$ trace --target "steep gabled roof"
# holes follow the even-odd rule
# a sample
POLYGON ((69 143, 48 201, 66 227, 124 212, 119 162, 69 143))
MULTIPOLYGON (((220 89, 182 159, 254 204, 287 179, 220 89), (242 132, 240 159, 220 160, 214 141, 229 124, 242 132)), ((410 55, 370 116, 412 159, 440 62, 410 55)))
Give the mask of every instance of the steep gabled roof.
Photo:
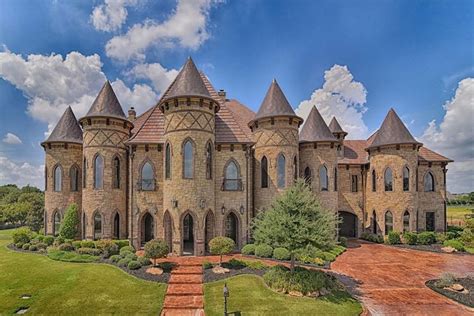
POLYGON ((274 79, 271 84, 261 105, 255 117, 255 120, 263 118, 278 116, 285 116, 298 117, 289 103, 283 92, 275 79, 274 79))
POLYGON ((200 96, 204 97, 211 98, 211 96, 198 70, 191 57, 189 57, 185 64, 169 88, 163 99, 167 99, 179 96, 200 96))
POLYGON ((388 113, 379 129, 376 133, 371 143, 368 148, 372 148, 386 145, 405 144, 412 144, 423 145, 414 139, 414 138, 396 113, 392 107, 388 113))
POLYGON ((65 110, 65 111, 50 135, 42 144, 54 142, 63 142, 83 144, 82 131, 74 114, 70 106, 65 110))
POLYGON ((92 117, 96 116, 107 117, 113 117, 117 118, 126 119, 126 117, 124 113, 121 105, 117 98, 109 81, 107 80, 101 89, 99 93, 85 117, 92 117))
POLYGON ((341 126, 337 120, 335 116, 334 115, 329 125, 329 128, 332 133, 339 133, 347 135, 347 132, 344 131, 341 126))
POLYGON ((299 142, 309 142, 332 141, 338 141, 331 132, 324 120, 315 106, 314 105, 305 122, 299 135, 299 142))

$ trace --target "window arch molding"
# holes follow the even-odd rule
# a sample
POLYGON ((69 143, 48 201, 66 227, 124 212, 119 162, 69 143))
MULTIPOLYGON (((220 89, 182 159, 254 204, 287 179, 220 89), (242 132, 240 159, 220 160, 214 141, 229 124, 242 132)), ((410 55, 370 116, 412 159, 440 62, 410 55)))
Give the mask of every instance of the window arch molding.
POLYGON ((192 138, 188 137, 183 140, 181 147, 182 167, 182 178, 185 179, 194 179, 195 175, 195 171, 196 149, 196 144, 192 138), (191 158, 190 156, 191 161, 189 165, 186 164, 186 148, 187 144, 191 144, 191 158), (191 169, 186 169, 189 168, 191 169))
POLYGON ((426 171, 423 177, 423 188, 424 192, 434 192, 436 188, 437 184, 436 179, 434 175, 431 170, 427 170, 429 171, 426 171), (431 183, 427 183, 427 181, 431 181, 431 183))
POLYGON ((156 188, 156 172, 155 165, 152 160, 148 157, 145 157, 142 161, 139 166, 139 190, 144 191, 154 191, 156 188), (148 166, 146 165, 149 165, 151 169, 151 178, 144 178, 144 168, 148 166))
POLYGON ((70 182, 70 191, 75 192, 79 191, 79 189, 81 186, 81 171, 80 167, 76 164, 73 164, 70 168, 69 172, 70 182))
POLYGON ((319 190, 322 191, 329 191, 329 176, 328 169, 326 165, 327 164, 322 164, 319 168, 318 170, 319 174, 318 173, 319 179, 319 190))
POLYGON ((58 236, 59 235, 60 227, 63 218, 62 213, 59 209, 55 209, 52 214, 51 220, 52 224, 52 232, 54 236, 58 236))
POLYGON ((120 156, 121 155, 116 154, 112 157, 111 161, 112 175, 112 188, 116 189, 120 189, 122 186, 121 176, 122 164, 122 160, 120 156), (118 165, 115 164, 118 163, 118 165))
POLYGON ((164 173, 165 179, 171 179, 172 177, 172 167, 173 151, 173 147, 171 142, 167 141, 165 143, 164 168, 164 173))
POLYGON ((100 210, 95 210, 92 215, 91 222, 92 223, 93 223, 92 229, 93 237, 94 240, 101 239, 103 235, 105 221, 105 217, 104 216, 100 210))
POLYGON ((384 184, 384 191, 387 192, 393 192, 394 190, 393 170, 390 166, 387 166, 384 170, 383 174, 384 184))
POLYGON ((260 182, 261 188, 268 188, 269 173, 268 172, 268 159, 264 154, 260 160, 260 178, 261 176, 260 182))
POLYGON ((213 141, 209 139, 206 143, 205 148, 205 152, 204 152, 206 160, 206 179, 213 179, 214 163, 214 147, 212 142, 213 141))
POLYGON ((52 173, 53 179, 53 191, 57 192, 61 192, 63 188, 63 184, 64 174, 63 168, 60 163, 58 163, 53 167, 52 171, 54 172, 52 173))
POLYGON ((103 189, 104 187, 104 176, 105 162, 104 158, 100 153, 96 153, 93 158, 93 188, 96 189, 103 189), (100 161, 103 165, 99 166, 98 162, 99 164, 100 161), (100 168, 101 170, 98 169, 100 168))
POLYGON ((281 189, 286 187, 287 181, 287 167, 286 156, 281 152, 277 155, 276 162, 276 171, 277 187, 281 189))
POLYGON ((240 164, 233 158, 229 158, 223 168, 223 180, 224 178, 223 189, 226 191, 238 191, 242 189, 242 182, 241 184, 242 178, 241 169, 240 164), (234 175, 227 173, 233 171, 228 168, 230 168, 235 165, 236 171, 235 177, 233 177, 233 176, 234 175))
POLYGON ((390 231, 393 231, 394 219, 393 214, 390 210, 386 210, 384 214, 384 220, 385 228, 384 232, 386 236, 390 231))

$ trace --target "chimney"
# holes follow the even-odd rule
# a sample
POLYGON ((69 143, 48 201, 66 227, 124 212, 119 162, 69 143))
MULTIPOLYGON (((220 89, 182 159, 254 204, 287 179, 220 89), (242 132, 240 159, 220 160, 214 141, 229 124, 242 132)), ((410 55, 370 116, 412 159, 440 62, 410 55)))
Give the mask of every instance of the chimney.
POLYGON ((134 108, 135 107, 131 107, 128 111, 128 120, 130 121, 134 121, 136 118, 136 112, 134 108))
POLYGON ((218 96, 224 99, 225 101, 226 99, 226 92, 222 89, 220 89, 218 93, 218 96))

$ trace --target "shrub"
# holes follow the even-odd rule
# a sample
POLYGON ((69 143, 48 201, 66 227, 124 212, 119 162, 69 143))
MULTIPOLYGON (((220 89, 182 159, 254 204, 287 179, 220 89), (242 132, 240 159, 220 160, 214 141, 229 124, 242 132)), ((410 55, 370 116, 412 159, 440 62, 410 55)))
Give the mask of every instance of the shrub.
POLYGON ((260 261, 255 261, 251 260, 247 261, 243 260, 242 262, 249 268, 255 270, 262 270, 267 268, 268 266, 263 263, 260 261))
POLYGON ((137 261, 142 265, 140 266, 147 266, 151 264, 151 263, 150 259, 143 256, 142 257, 138 257, 137 261))
POLYGON ((81 246, 82 242, 80 241, 73 241, 72 244, 75 249, 77 249, 81 248, 81 246))
POLYGON ((101 250, 104 257, 107 258, 111 256, 111 255, 115 255, 119 253, 119 248, 112 240, 108 240, 104 239, 96 242, 96 248, 101 250))
POLYGON ((464 243, 470 245, 470 244, 474 244, 474 235, 473 231, 469 228, 465 228, 461 234, 460 236, 460 240, 464 243))
POLYGON ((273 251, 273 258, 277 259, 278 260, 289 260, 290 258, 290 253, 287 249, 283 248, 279 247, 281 248, 275 248, 273 251))
POLYGON ((75 250, 75 249, 71 243, 64 243, 58 246, 58 250, 63 251, 71 251, 75 250))
POLYGON ((34 236, 34 234, 29 228, 25 227, 22 227, 15 230, 12 235, 14 245, 15 244, 19 243, 26 244, 24 243, 29 243, 34 236))
POLYGON ((129 246, 125 246, 119 249, 121 250, 119 252, 121 256, 125 256, 126 254, 124 253, 135 253, 135 249, 133 247, 129 246))
POLYGON ((417 238, 419 244, 425 245, 429 245, 435 243, 436 239, 436 236, 434 232, 429 232, 425 231, 420 233, 417 238))
POLYGON ((24 244, 23 244, 21 248, 24 250, 28 250, 31 244, 30 243, 26 243, 24 244))
POLYGON ((122 259, 120 259, 117 264, 122 267, 127 267, 131 260, 124 258, 122 259))
POLYGON ((71 239, 75 238, 78 232, 78 227, 80 223, 79 217, 78 214, 78 208, 77 204, 73 203, 66 209, 65 215, 60 227, 59 236, 60 236, 66 239, 71 239))
POLYGON ((203 267, 203 269, 209 269, 213 268, 213 264, 212 263, 208 261, 204 261, 202 265, 203 267))
MULTIPOLYGON (((144 248, 145 256, 146 257, 150 259, 153 259, 155 266, 156 264, 156 259, 165 257, 168 253, 169 251, 167 243, 163 240, 159 239, 153 239, 145 244, 144 248)), ((127 247, 122 248, 123 249, 127 247)))
POLYGON ((19 249, 23 249, 22 248, 24 244, 25 243, 19 242, 14 245, 19 249))
POLYGON ((440 279, 435 282, 435 286, 439 288, 449 287, 450 286, 456 282, 456 280, 453 274, 449 273, 443 273, 440 278, 440 279))
POLYGON ((124 257, 132 261, 136 261, 138 257, 135 254, 131 253, 132 254, 128 254, 124 257))
POLYGON ((235 246, 235 242, 231 238, 220 236, 214 238, 210 240, 209 245, 209 247, 211 254, 220 256, 220 259, 219 264, 223 263, 222 262, 222 257, 223 255, 231 253, 235 246))
POLYGON ((119 248, 120 249, 122 248, 130 245, 129 240, 115 240, 113 241, 119 248))
POLYGON ((129 255, 134 254, 133 252, 126 250, 128 251, 124 251, 119 253, 122 258, 123 258, 129 255))
POLYGON ((383 243, 384 241, 383 236, 366 232, 365 232, 361 234, 361 239, 363 239, 371 242, 378 243, 383 243))
POLYGON ((101 255, 101 251, 100 250, 95 248, 90 248, 82 247, 78 249, 75 251, 79 254, 85 254, 93 256, 99 256, 101 255))
POLYGON ((320 258, 326 261, 330 261, 331 262, 335 260, 337 256, 329 252, 322 252, 320 258))
POLYGON ((35 245, 30 245, 28 249, 30 251, 37 251, 38 249, 39 248, 35 245))
POLYGON ((163 262, 157 265, 163 270, 163 272, 167 273, 171 272, 171 271, 176 265, 175 263, 169 262, 163 262))
POLYGON ((405 244, 412 245, 416 245, 417 241, 417 234, 413 232, 405 232, 403 235, 403 241, 405 244))
POLYGON ((53 245, 57 247, 58 246, 64 243, 65 241, 65 239, 63 237, 59 236, 55 238, 53 244, 53 245))
POLYGON ((457 233, 448 231, 446 233, 446 240, 448 240, 455 239, 455 238, 459 237, 457 233))
POLYGON ((113 255, 109 258, 112 262, 116 263, 123 258, 119 255, 113 255))
POLYGON ((54 248, 49 247, 47 254, 49 258, 60 261, 71 262, 78 262, 82 263, 87 262, 94 262, 98 260, 99 259, 97 256, 93 256, 88 254, 80 254, 76 252, 72 252, 60 251, 54 248))
POLYGON ((446 247, 451 247, 457 250, 458 251, 464 252, 465 250, 465 248, 463 244, 460 240, 454 239, 452 240, 448 240, 444 241, 443 245, 446 247))
POLYGON ((346 251, 346 248, 340 245, 338 245, 336 246, 329 251, 330 253, 335 255, 336 257, 340 255, 341 254, 346 251))
POLYGON ((391 245, 400 244, 401 242, 400 237, 400 233, 396 231, 390 231, 388 234, 386 242, 391 245))
POLYGON ((271 246, 263 244, 256 246, 255 251, 255 255, 261 257, 267 258, 271 257, 273 252, 273 248, 271 246))
POLYGON ((95 248, 95 245, 94 241, 90 240, 85 240, 81 241, 81 247, 79 248, 95 248))
POLYGON ((253 244, 248 244, 246 245, 242 248, 241 253, 245 255, 253 255, 255 252, 255 245, 253 244))
POLYGON ((339 244, 344 247, 347 247, 347 238, 345 237, 341 237, 343 236, 339 237, 339 244))
POLYGON ((43 242, 47 244, 49 246, 51 246, 52 245, 54 241, 54 237, 52 236, 48 236, 50 235, 46 236, 43 238, 43 242))
POLYGON ((40 249, 45 249, 47 248, 47 244, 44 243, 44 242, 40 242, 36 244, 37 248, 40 249))
POLYGON ((234 269, 237 269, 242 268, 246 266, 244 262, 240 260, 233 258, 227 262, 228 265, 234 269))
POLYGON ((325 262, 323 259, 316 257, 318 258, 314 258, 313 261, 313 263, 317 265, 322 266, 326 263, 325 262))
POLYGON ((41 234, 38 234, 35 239, 39 240, 37 241, 39 242, 43 242, 44 240, 44 238, 45 236, 41 234))
POLYGON ((137 261, 133 260, 129 262, 127 266, 129 270, 135 270, 141 268, 141 264, 137 261))
POLYGON ((436 243, 438 243, 442 244, 446 239, 446 235, 443 233, 436 233, 435 235, 436 243))

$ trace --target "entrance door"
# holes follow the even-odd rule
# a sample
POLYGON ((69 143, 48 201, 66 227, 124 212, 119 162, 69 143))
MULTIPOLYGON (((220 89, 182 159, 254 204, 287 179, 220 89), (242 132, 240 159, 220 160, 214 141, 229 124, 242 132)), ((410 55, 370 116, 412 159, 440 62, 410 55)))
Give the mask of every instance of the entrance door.
POLYGON ((154 239, 154 226, 153 217, 148 213, 143 217, 142 224, 142 244, 143 244, 153 239, 154 239))
POLYGON ((235 215, 236 214, 231 213, 230 212, 226 218, 225 225, 225 231, 226 237, 230 238, 235 241, 236 248, 238 244, 237 231, 237 219, 235 215))
POLYGON ((183 255, 194 255, 194 243, 193 224, 193 220, 192 215, 188 214, 184 217, 183 222, 183 240, 183 255))
POLYGON ((345 237, 356 237, 356 229, 357 219, 356 215, 353 214, 348 212, 340 211, 339 213, 339 217, 340 217, 342 221, 339 225, 339 235, 345 237))
POLYGON ((435 213, 433 212, 427 212, 426 215, 426 231, 435 231, 435 213))

